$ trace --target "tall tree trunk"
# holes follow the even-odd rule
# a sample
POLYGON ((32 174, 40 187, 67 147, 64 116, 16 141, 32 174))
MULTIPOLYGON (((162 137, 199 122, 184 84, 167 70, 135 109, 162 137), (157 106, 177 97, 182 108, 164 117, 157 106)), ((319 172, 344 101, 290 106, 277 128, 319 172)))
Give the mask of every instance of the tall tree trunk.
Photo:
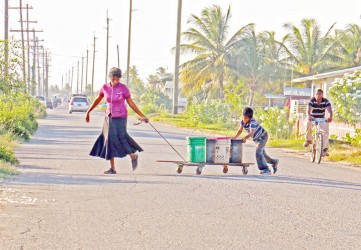
POLYGON ((254 91, 251 87, 250 92, 250 96, 248 105, 250 108, 253 104, 254 95, 254 91))
POLYGON ((224 73, 222 72, 219 79, 220 95, 220 97, 223 101, 224 97, 224 73))
POLYGON ((250 96, 248 105, 250 108, 253 104, 255 91, 257 88, 256 89, 257 85, 257 81, 251 80, 250 83, 250 96))

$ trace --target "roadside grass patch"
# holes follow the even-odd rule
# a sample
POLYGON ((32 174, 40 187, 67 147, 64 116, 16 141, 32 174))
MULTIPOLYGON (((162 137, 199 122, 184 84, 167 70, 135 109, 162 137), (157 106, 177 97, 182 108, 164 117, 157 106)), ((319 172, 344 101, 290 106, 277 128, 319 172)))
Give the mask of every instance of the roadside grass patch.
POLYGON ((304 151, 305 149, 305 147, 303 147, 304 140, 290 139, 289 140, 285 139, 271 139, 267 144, 268 146, 276 148, 286 148, 296 150, 300 150, 304 151))
POLYGON ((15 166, 14 166, 9 163, 3 162, 5 161, 0 160, 0 181, 14 175, 17 175, 18 173, 18 171, 15 166))
POLYGON ((338 162, 342 161, 350 163, 356 165, 360 165, 361 167, 361 147, 356 148, 354 147, 355 148, 341 149, 334 149, 330 152, 330 156, 326 158, 331 161, 338 162))

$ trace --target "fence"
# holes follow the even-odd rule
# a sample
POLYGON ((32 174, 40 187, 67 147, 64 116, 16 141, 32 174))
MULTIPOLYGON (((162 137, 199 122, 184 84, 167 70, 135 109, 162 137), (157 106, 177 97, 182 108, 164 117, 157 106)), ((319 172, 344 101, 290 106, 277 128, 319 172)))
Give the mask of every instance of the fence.
MULTIPOLYGON (((357 129, 361 129, 361 124, 357 124, 354 126, 343 123, 335 122, 333 120, 333 122, 329 124, 329 134, 337 136, 337 138, 341 140, 341 139, 345 137, 348 132, 351 136, 355 136, 355 130, 357 129)), ((297 137, 302 137, 306 132, 307 117, 304 118, 301 118, 297 120, 296 125, 297 137)))

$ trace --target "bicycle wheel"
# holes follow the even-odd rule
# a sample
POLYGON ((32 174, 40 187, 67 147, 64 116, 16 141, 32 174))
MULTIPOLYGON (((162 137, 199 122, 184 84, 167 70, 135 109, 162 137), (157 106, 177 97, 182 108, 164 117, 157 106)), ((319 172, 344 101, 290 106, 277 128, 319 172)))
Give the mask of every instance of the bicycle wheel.
POLYGON ((322 156, 323 142, 323 138, 322 133, 318 133, 317 137, 316 146, 316 162, 319 164, 321 162, 322 156))

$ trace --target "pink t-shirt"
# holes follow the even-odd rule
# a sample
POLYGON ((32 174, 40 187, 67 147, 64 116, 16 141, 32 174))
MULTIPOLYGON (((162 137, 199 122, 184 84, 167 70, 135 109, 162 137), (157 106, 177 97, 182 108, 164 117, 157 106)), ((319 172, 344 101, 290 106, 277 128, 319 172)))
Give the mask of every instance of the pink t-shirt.
POLYGON ((110 113, 113 118, 126 117, 128 116, 127 108, 126 105, 125 100, 131 96, 130 92, 127 86, 121 83, 119 83, 113 87, 111 83, 107 83, 102 86, 102 87, 99 92, 99 96, 105 97, 107 104, 106 114, 108 117, 110 113))

